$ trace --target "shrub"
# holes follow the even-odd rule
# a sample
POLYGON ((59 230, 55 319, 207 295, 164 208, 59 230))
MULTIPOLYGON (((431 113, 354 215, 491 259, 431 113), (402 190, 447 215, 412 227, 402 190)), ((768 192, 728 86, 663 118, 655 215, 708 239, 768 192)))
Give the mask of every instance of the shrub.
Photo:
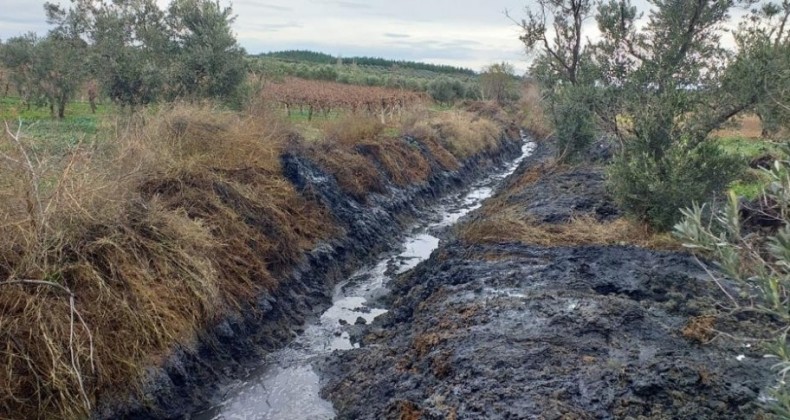
POLYGON ((353 114, 348 114, 337 119, 327 121, 324 127, 324 132, 327 140, 334 141, 346 145, 353 145, 362 140, 369 140, 377 138, 384 130, 386 126, 373 116, 365 116, 353 114))
POLYGON ((556 132, 561 160, 566 160, 570 161, 578 159, 589 147, 595 140, 597 133, 593 112, 594 108, 593 100, 594 88, 590 87, 577 85, 560 87, 553 97, 552 115, 556 132))
POLYGON ((742 171, 742 164, 739 158, 723 153, 713 142, 703 142, 693 148, 684 142, 675 142, 660 155, 651 151, 643 139, 637 137, 624 146, 624 150, 615 159, 609 170, 609 184, 615 199, 626 213, 660 230, 668 230, 677 222, 681 215, 681 208, 710 199, 715 192, 723 190, 742 171))

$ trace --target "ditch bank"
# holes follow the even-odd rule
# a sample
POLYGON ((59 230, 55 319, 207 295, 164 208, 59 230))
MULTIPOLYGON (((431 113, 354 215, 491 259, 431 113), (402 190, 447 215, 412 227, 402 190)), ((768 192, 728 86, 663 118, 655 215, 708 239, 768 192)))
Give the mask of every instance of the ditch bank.
MULTIPOLYGON (((610 235, 613 243, 602 244, 565 229, 591 229, 590 225, 600 225, 598 233, 624 229, 617 210, 603 188, 604 172, 599 165, 559 169, 548 163, 552 145, 543 143, 532 157, 525 160, 504 189, 468 218, 428 260, 392 282, 389 311, 356 334, 361 348, 333 354, 319 365, 323 397, 333 403, 339 419, 570 418, 765 418, 763 403, 775 377, 756 339, 767 338, 772 321, 749 312, 730 312, 721 305, 728 300, 691 255, 628 245, 629 234, 610 235), (498 229, 480 229, 487 219, 494 219, 498 229), (586 226, 582 228, 572 220, 582 220, 586 226)), ((737 285, 724 283, 731 295, 738 296, 737 285)))
MULTIPOLYGON (((227 383, 253 369, 265 355, 282 347, 302 332, 305 321, 315 316, 331 304, 334 285, 354 270, 394 244, 409 220, 419 216, 420 210, 450 192, 459 190, 474 180, 500 168, 520 155, 522 140, 515 126, 508 126, 496 144, 464 160, 456 170, 448 170, 426 144, 408 136, 402 140, 410 147, 418 150, 429 163, 431 174, 427 181, 404 186, 388 180, 379 192, 360 197, 351 195, 340 185, 335 175, 306 154, 300 146, 290 147, 281 157, 283 175, 304 196, 323 205, 338 223, 333 228, 337 232, 331 239, 323 241, 301 257, 275 290, 259 295, 252 307, 244 308, 222 319, 200 333, 196 342, 176 347, 160 366, 147 369, 140 392, 130 397, 101 399, 93 414, 93 418, 177 418, 197 412, 218 402, 227 383)), ((389 169, 378 160, 374 166, 384 179, 389 169)), ((361 149, 360 155, 374 154, 361 149)))

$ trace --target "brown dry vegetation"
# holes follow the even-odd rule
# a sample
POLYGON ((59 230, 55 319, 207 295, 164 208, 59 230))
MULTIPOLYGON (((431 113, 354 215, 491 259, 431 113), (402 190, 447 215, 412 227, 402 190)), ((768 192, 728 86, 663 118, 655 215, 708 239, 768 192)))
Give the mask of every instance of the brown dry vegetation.
POLYGON ((482 151, 491 151, 498 145, 503 133, 502 126, 490 118, 472 112, 459 110, 452 110, 443 112, 434 112, 424 111, 420 117, 409 119, 404 124, 403 133, 419 138, 427 138, 440 139, 442 147, 448 150, 456 160, 462 161, 482 151))
MULTIPOLYGON (((265 289, 273 289, 306 250, 337 233, 332 215, 321 205, 299 194, 282 174, 280 158, 285 149, 301 151, 328 170, 348 192, 362 198, 391 181, 399 185, 426 181, 432 168, 420 148, 402 139, 383 136, 380 127, 364 122, 345 121, 327 130, 328 139, 311 143, 295 138, 289 124, 262 111, 254 115, 227 114, 206 107, 174 106, 160 112, 105 123, 99 143, 78 145, 62 156, 32 156, 34 141, 11 130, 0 138, 0 298, 0 411, 21 418, 71 418, 84 416, 100 394, 125 393, 138 384, 145 367, 161 362, 177 343, 190 346, 197 332, 232 311, 251 307, 250 301, 265 289)), ((504 133, 500 125, 471 114, 452 113, 448 117, 438 113, 422 144, 442 168, 455 169, 459 160, 496 146, 504 133)))
POLYGON ((678 245, 670 236, 653 233, 644 226, 623 218, 608 222, 601 222, 590 216, 581 216, 573 218, 568 222, 555 224, 541 223, 525 218, 515 208, 508 208, 497 212, 494 216, 481 220, 474 221, 463 226, 460 231, 460 238, 471 243, 492 243, 515 242, 548 247, 591 245, 633 245, 656 249, 677 249, 678 245))
POLYGON ((112 144, 81 146, 59 160, 29 166, 11 161, 26 162, 24 148, 15 147, 13 137, 4 142, 5 166, 0 183, 3 246, 0 250, 0 275, 12 283, 3 284, 0 296, 0 333, 5 344, 0 375, 0 408, 24 418, 59 414, 70 418, 81 415, 100 390, 127 389, 145 366, 162 359, 175 343, 189 344, 198 330, 231 308, 240 307, 264 288, 276 288, 279 271, 293 263, 314 242, 331 235, 331 219, 319 205, 302 198, 280 174, 279 156, 285 140, 274 120, 217 113, 211 110, 176 107, 146 120, 122 124, 124 130, 112 144), (36 191, 35 182, 48 188, 36 191))
POLYGON ((753 139, 757 139, 762 138, 762 124, 759 118, 755 115, 744 115, 735 117, 730 122, 730 126, 723 128, 712 133, 713 137, 743 137, 753 139))
POLYGON ((529 170, 511 182, 507 189, 488 200, 481 209, 481 217, 462 225, 458 229, 459 237, 469 243, 481 243, 490 244, 514 242, 547 247, 597 245, 632 245, 655 249, 679 249, 680 245, 668 234, 655 233, 648 226, 625 218, 620 218, 610 221, 600 221, 591 215, 580 214, 564 223, 543 223, 523 214, 519 201, 509 199, 526 187, 536 182, 544 175, 570 169, 566 166, 550 162, 529 170))
POLYGON ((554 134, 554 130, 553 125, 548 115, 546 115, 544 108, 544 101, 538 85, 532 82, 525 82, 520 89, 522 90, 518 108, 523 114, 521 120, 521 125, 525 127, 538 141, 545 140, 554 134))
POLYGON ((320 140, 300 143, 298 147, 302 153, 309 157, 335 176, 343 191, 363 201, 370 192, 383 192, 387 179, 399 186, 428 181, 432 172, 430 159, 444 170, 454 170, 459 168, 462 162, 481 152, 490 152, 496 149, 504 136, 516 137, 517 133, 508 131, 504 122, 473 112, 454 110, 438 112, 422 108, 410 112, 395 126, 385 126, 376 117, 348 114, 324 123, 321 130, 324 134, 320 140), (387 128, 403 133, 411 139, 385 134, 387 128))

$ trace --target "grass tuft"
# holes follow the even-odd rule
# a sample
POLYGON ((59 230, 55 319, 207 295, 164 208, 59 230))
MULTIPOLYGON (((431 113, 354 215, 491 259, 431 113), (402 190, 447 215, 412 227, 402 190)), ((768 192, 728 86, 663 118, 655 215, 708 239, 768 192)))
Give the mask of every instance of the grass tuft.
POLYGON ((525 218, 515 208, 507 208, 498 211, 496 215, 467 223, 459 229, 459 237, 467 243, 495 244, 513 242, 549 247, 600 245, 631 245, 654 249, 680 249, 680 245, 668 234, 656 234, 643 225, 622 218, 609 222, 600 222, 593 217, 585 215, 576 217, 565 223, 551 224, 539 222, 525 218))

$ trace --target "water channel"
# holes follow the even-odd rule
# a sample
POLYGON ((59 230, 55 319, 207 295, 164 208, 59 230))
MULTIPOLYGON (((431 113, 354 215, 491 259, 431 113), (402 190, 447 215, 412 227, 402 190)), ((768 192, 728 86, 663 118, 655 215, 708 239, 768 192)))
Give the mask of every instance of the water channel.
POLYGON ((383 254, 376 264, 361 269, 336 287, 332 306, 313 322, 305 326, 305 331, 289 345, 262 360, 259 368, 229 387, 223 401, 214 407, 193 417, 199 420, 245 420, 262 419, 313 420, 334 419, 335 413, 332 404, 319 396, 319 378, 312 368, 312 361, 322 355, 354 348, 345 326, 357 323, 369 323, 387 311, 372 304, 376 298, 388 293, 386 287, 391 277, 407 271, 428 258, 439 245, 441 232, 458 222, 460 218, 481 206, 483 201, 492 195, 500 183, 515 171, 520 162, 534 151, 535 144, 523 134, 522 154, 504 169, 473 184, 462 192, 445 197, 435 206, 425 211, 425 216, 409 230, 398 251, 383 254))

